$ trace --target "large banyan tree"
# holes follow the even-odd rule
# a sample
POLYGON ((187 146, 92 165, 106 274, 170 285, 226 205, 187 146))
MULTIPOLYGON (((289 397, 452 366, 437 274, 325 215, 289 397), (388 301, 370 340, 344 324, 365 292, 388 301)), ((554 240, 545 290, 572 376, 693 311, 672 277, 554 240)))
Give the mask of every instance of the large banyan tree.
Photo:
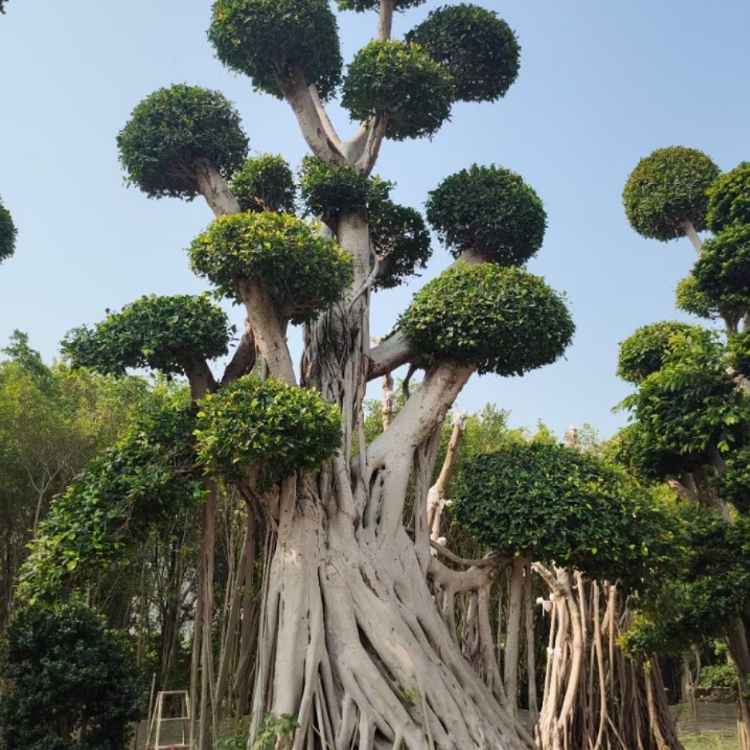
MULTIPOLYGON (((232 331, 223 313, 205 298, 143 298, 95 327, 74 331, 65 347, 75 363, 112 372, 143 365, 189 378, 196 422, 190 447, 197 472, 185 466, 185 449, 160 454, 163 467, 179 469, 201 485, 190 491, 206 497, 203 561, 194 655, 202 655, 201 748, 210 745, 212 518, 217 484, 232 484, 246 500, 252 516, 267 530, 251 707, 250 746, 271 715, 293 717, 283 740, 295 748, 511 749, 533 744, 510 710, 501 684, 492 687, 464 656, 438 606, 441 591, 461 592, 483 584, 491 570, 445 563, 445 550, 429 536, 426 505, 444 418, 472 374, 520 375, 558 360, 575 332, 562 296, 523 266, 541 248, 547 222, 542 201, 520 176, 500 166, 472 166, 443 180, 427 200, 427 219, 456 261, 417 294, 390 336, 373 346, 369 322, 374 291, 401 284, 423 266, 430 254, 428 230, 419 212, 390 200, 391 183, 372 175, 383 141, 430 137, 448 120, 454 101, 491 102, 503 97, 519 71, 519 45, 509 25, 488 10, 467 3, 439 8, 400 40, 392 38, 393 13, 421 4, 421 0, 338 0, 341 11, 377 11, 376 36, 343 68, 335 15, 326 0, 216 0, 208 36, 221 62, 263 92, 288 102, 311 152, 299 173, 305 219, 296 215, 296 185, 284 159, 268 155, 247 159, 248 144, 235 109, 221 94, 182 84, 159 90, 140 102, 117 139, 127 179, 150 197, 204 198, 216 218, 189 248, 190 266, 222 296, 245 306, 244 331, 225 372, 217 377, 207 363, 226 354, 232 331), (365 441, 363 406, 367 384, 405 365, 424 371, 421 382, 381 436, 365 441), (349 141, 341 137, 325 111, 336 93, 358 127, 349 141), (304 352, 296 367, 286 338, 290 324, 304 327, 304 352)), ((54 560, 62 534, 44 554, 54 560)))

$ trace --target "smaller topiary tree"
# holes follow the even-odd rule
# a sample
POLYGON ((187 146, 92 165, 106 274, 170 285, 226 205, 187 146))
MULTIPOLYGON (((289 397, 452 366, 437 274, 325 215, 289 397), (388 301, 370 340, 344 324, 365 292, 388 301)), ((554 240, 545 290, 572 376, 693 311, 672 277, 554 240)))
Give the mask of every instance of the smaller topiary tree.
POLYGON ((33 749, 58 750, 94 749, 99 750, 125 750, 129 745, 131 726, 141 715, 141 686, 134 655, 125 634, 107 630, 101 618, 82 603, 70 603, 57 608, 35 604, 18 611, 8 627, 0 655, 0 676, 7 685, 0 708, 1 748, 5 750, 33 749))
POLYGON ((116 138, 121 160, 128 183, 137 186, 151 198, 174 197, 191 200, 201 193, 216 212, 225 213, 239 210, 236 199, 227 188, 225 181, 241 168, 247 155, 248 141, 242 129, 238 113, 222 94, 198 87, 180 84, 153 92, 134 109, 130 120, 116 138))
POLYGON ((742 162, 735 168, 717 178, 707 191, 709 200, 706 221, 711 231, 717 234, 734 225, 750 224, 750 162, 742 162))
POLYGON ((623 201, 628 220, 635 231, 647 238, 665 241, 687 236, 700 254, 702 246, 698 233, 707 228, 708 190, 719 175, 720 170, 709 157, 698 150, 677 146, 655 150, 650 156, 641 159, 627 180, 623 193, 623 201))
POLYGON ((550 588, 551 623, 544 695, 536 735, 541 748, 580 747, 593 736, 612 746, 627 746, 632 741, 643 742, 641 724, 649 725, 651 748, 679 747, 662 689, 651 674, 614 654, 614 640, 619 623, 618 581, 630 588, 650 577, 650 568, 662 553, 667 529, 650 496, 622 472, 593 457, 546 440, 510 443, 498 452, 477 457, 464 465, 456 485, 450 514, 461 528, 494 552, 512 557, 514 566, 505 631, 505 681, 510 701, 515 701, 522 586, 530 591, 529 574, 533 568, 550 588), (602 629, 610 628, 611 648, 603 646, 602 629))
MULTIPOLYGON (((17 231, 10 213, 3 205, 0 199, 0 263, 14 254, 17 231)), ((2 6, 0 3, 0 11, 2 11, 2 6)))

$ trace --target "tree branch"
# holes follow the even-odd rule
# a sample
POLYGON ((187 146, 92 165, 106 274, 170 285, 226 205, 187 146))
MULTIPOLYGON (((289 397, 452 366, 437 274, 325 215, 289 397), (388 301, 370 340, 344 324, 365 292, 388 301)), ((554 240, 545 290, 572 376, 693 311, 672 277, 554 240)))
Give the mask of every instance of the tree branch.
POLYGON ((216 168, 206 160, 201 160, 198 164, 196 170, 196 180, 199 192, 203 195, 209 206, 217 218, 221 216, 240 212, 240 207, 238 201, 231 192, 226 182, 216 168))
POLYGON ((701 255, 703 250, 703 244, 693 224, 689 220, 685 220, 682 224, 682 227, 686 235, 690 240, 698 254, 701 255))
POLYGON ((199 357, 195 357, 183 363, 183 368, 189 383, 191 394, 191 400, 194 402, 204 398, 208 392, 215 390, 216 386, 216 382, 212 373, 205 359, 199 357))
POLYGON ((417 351, 411 346, 402 332, 398 332, 369 351, 369 365, 367 373, 368 381, 384 376, 418 356, 417 351))
POLYGON ((286 325, 273 302, 261 283, 241 283, 241 291, 259 353, 266 361, 271 377, 293 385, 297 384, 294 369, 286 337, 286 325))
POLYGON ((284 84, 283 91, 285 99, 289 103, 297 118, 303 136, 314 155, 329 166, 342 166, 346 161, 342 152, 344 148, 338 146, 329 136, 316 104, 311 88, 307 83, 303 72, 296 68, 291 71, 291 81, 284 84))
POLYGON ((256 360, 256 347, 255 340, 249 320, 245 320, 245 331, 230 362, 227 366, 221 380, 221 384, 232 382, 249 373, 253 370, 256 360))
POLYGON ((319 96, 317 88, 314 84, 310 84, 308 88, 312 99, 313 104, 326 134, 328 138, 338 152, 344 154, 344 146, 333 125, 319 96))
POLYGON ((395 6, 395 0, 381 0, 380 5, 378 27, 376 41, 385 41, 391 39, 392 29, 392 24, 395 6))

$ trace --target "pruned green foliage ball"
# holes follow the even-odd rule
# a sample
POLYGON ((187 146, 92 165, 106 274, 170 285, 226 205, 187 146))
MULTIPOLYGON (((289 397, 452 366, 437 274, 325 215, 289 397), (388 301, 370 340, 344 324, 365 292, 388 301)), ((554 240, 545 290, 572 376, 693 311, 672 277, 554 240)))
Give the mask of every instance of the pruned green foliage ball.
POLYGON ((520 68, 520 48, 515 34, 505 21, 499 18, 496 13, 472 4, 459 4, 444 7, 431 11, 426 20, 406 35, 406 40, 421 45, 450 73, 454 88, 454 98, 458 100, 479 102, 496 100, 505 95, 516 79, 520 68))
POLYGON ((696 288, 715 302, 728 295, 740 295, 747 299, 750 307, 750 225, 732 225, 715 237, 706 241, 701 255, 694 265, 692 273, 696 280, 696 288))
POLYGON ((14 254, 17 231, 10 212, 6 209, 0 200, 0 262, 14 254))
MULTIPOLYGON (((371 10, 377 10, 380 6, 380 0, 336 0, 337 6, 342 10, 350 10, 358 12, 363 12, 371 10)), ((423 4, 426 0, 394 0, 394 8, 398 11, 418 6, 423 4)))
POLYGON ((179 397, 150 411, 112 448, 90 463, 61 496, 56 498, 41 526, 19 578, 18 597, 26 601, 55 601, 78 586, 96 579, 99 574, 115 565, 125 565, 135 545, 143 543, 150 529, 182 512, 192 503, 203 498, 200 471, 196 469, 192 434, 195 427, 195 412, 179 397))
POLYGON ((731 453, 727 461, 727 471, 715 478, 715 485, 722 500, 726 502, 731 502, 740 513, 750 514, 750 449, 746 448, 731 453))
POLYGON ((352 258, 332 240, 322 237, 311 224, 289 215, 265 212, 261 213, 243 213, 221 217, 213 222, 206 231, 194 240, 189 251, 193 270, 211 281, 221 293, 230 298, 242 298, 242 287, 249 283, 260 282, 271 296, 280 314, 295 323, 301 323, 314 319, 321 312, 340 300, 353 278, 352 258))
POLYGON ((107 630, 103 619, 81 602, 68 602, 55 607, 38 604, 17 609, 8 627, 0 661, 0 677, 5 687, 0 711, 4 750, 120 750, 129 746, 134 723, 142 717, 142 688, 140 670, 130 638, 123 632, 107 630))
POLYGON ((731 328, 735 328, 750 307, 750 298, 741 294, 729 294, 713 297, 700 290, 697 279, 692 274, 679 282, 676 289, 676 307, 681 310, 709 320, 723 319, 731 328))
POLYGON ((296 187, 293 173, 287 162, 280 155, 264 154, 259 156, 248 158, 240 169, 235 173, 230 185, 231 191, 239 203, 241 210, 253 212, 266 211, 294 214, 296 206, 296 187))
POLYGON ((691 336, 705 336, 707 332, 699 327, 676 321, 665 321, 640 327, 628 338, 620 343, 617 375, 628 382, 637 383, 660 369, 668 359, 676 338, 691 336))
POLYGON ((323 398, 317 391, 291 386, 279 381, 245 377, 206 397, 199 412, 196 434, 199 460, 210 470, 227 478, 242 477, 250 467, 257 469, 261 484, 272 483, 301 471, 314 471, 333 456, 341 443, 341 417, 337 407, 323 398))
POLYGON ((165 297, 152 295, 140 298, 117 313, 110 313, 107 318, 92 329, 84 326, 70 332, 62 344, 62 349, 76 367, 86 367, 104 374, 122 375, 127 368, 151 367, 168 375, 182 373, 197 359, 211 360, 226 354, 233 330, 224 311, 205 296, 180 295, 165 297))
POLYGON ((399 325, 410 342, 424 354, 475 366, 480 374, 492 372, 503 376, 518 375, 554 362, 563 354, 573 335, 575 328, 562 296, 553 290, 540 278, 518 268, 486 264, 471 265, 460 264, 429 283, 414 298, 410 306, 400 319, 399 325))
POLYGON ((397 287, 407 279, 417 274, 418 269, 424 269, 432 253, 430 237, 422 215, 413 208, 399 205, 388 199, 374 203, 369 214, 369 222, 372 245, 380 266, 379 274, 373 288, 377 290, 397 287))
POLYGON ((300 185, 302 198, 309 213, 315 216, 322 216, 327 223, 335 219, 336 214, 342 210, 357 210, 369 208, 373 203, 386 201, 393 184, 375 176, 365 175, 348 165, 337 167, 331 167, 314 157, 306 155, 303 159, 300 171, 300 185))
POLYGON ((487 255, 488 259, 503 265, 521 265, 534 256, 541 247, 546 229, 546 213, 542 202, 534 190, 515 172, 498 166, 482 167, 475 165, 446 178, 430 193, 427 203, 427 218, 442 241, 456 258, 465 250, 475 250, 487 255))
POLYGON ((452 83, 449 74, 419 45, 398 41, 373 41, 359 51, 349 66, 343 87, 342 105, 356 121, 369 121, 375 115, 387 117, 386 137, 395 140, 433 136, 449 117, 453 99, 452 83))
POLYGON ((642 380, 637 391, 624 399, 622 405, 631 411, 633 419, 637 420, 642 443, 658 454, 677 454, 692 462, 706 462, 711 451, 726 452, 739 441, 745 439, 747 428, 745 396, 738 388, 734 377, 727 369, 724 347, 712 332, 706 331, 703 335, 675 336, 670 342, 670 351, 660 368, 642 380))
POLYGON ((716 234, 733 225, 750 224, 750 162, 742 162, 734 169, 718 177, 714 183, 708 189, 708 201, 707 226, 716 234))
POLYGON ((698 150, 682 147, 670 147, 657 150, 640 161, 627 180, 623 193, 623 202, 628 220, 635 231, 645 237, 665 241, 685 236, 685 223, 690 222, 697 232, 706 229, 706 216, 708 205, 707 191, 721 171, 710 158, 698 150))
POLYGON ((323 101, 333 96, 340 82, 342 67, 338 29, 335 17, 326 0, 216 0, 213 6, 213 16, 208 35, 220 61, 231 70, 250 76, 256 89, 282 99, 285 87, 291 84, 295 68, 302 71, 308 84, 315 84, 323 101))
POLYGON ((701 465, 702 457, 698 454, 684 453, 654 446, 652 433, 639 422, 634 422, 622 429, 612 440, 610 451, 613 461, 627 469, 629 473, 646 483, 663 482, 669 478, 678 476, 683 472, 692 471, 701 465))
POLYGON ((622 576, 632 577, 638 573, 637 562, 648 555, 657 529, 654 525, 655 512, 644 493, 620 472, 581 452, 547 442, 510 444, 499 452, 477 457, 462 469, 456 485, 451 513, 456 522, 478 540, 495 552, 524 556, 581 571, 596 579, 614 580, 622 576))
POLYGON ((750 379, 750 330, 746 330, 729 336, 728 345, 728 349, 729 355, 728 362, 734 371, 750 379))
POLYGON ((156 91, 141 102, 134 110, 129 121, 117 137, 120 158, 128 183, 136 186, 151 198, 176 197, 191 200, 198 195, 197 171, 202 164, 208 164, 227 179, 241 166, 247 156, 248 141, 242 129, 239 115, 233 106, 221 93, 194 86, 179 84, 156 91))

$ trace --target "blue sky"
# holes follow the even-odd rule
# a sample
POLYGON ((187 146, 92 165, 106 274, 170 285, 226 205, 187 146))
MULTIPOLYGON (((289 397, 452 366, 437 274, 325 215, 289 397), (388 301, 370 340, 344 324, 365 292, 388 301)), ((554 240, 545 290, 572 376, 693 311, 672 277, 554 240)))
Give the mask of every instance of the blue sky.
MULTIPOLYGON (((544 200, 550 222, 543 249, 528 267, 568 294, 578 331, 565 360, 519 379, 473 378, 458 403, 473 412, 489 401, 512 411, 512 424, 533 426, 540 418, 560 434, 571 424, 591 423, 607 436, 626 419, 609 411, 628 391, 615 375, 618 342, 643 323, 680 316, 674 309, 673 290, 695 259, 688 240, 664 245, 638 237, 627 225, 621 205, 622 184, 640 157, 659 147, 679 144, 704 150, 725 170, 750 157, 750 44, 750 4, 745 0, 631 0, 625 3, 608 0, 495 0, 481 4, 500 13, 517 32, 522 48, 521 75, 504 100, 494 104, 455 106, 451 122, 432 140, 385 144, 376 172, 398 183, 395 198, 419 209, 440 179, 473 163, 497 163, 518 171, 544 200)), ((0 192, 20 231, 16 255, 0 267, 0 344, 16 327, 29 333, 34 346, 51 360, 66 330, 102 319, 105 308, 116 309, 144 294, 196 293, 206 288, 188 269, 184 249, 212 218, 204 202, 152 201, 123 183, 114 138, 139 100, 159 87, 182 81, 222 90, 239 108, 254 151, 281 153, 295 165, 306 151, 292 114, 282 102, 253 92, 250 81, 225 71, 204 36, 210 17, 211 0, 57 0, 10 0, 0 24, 0 192)), ((372 333, 385 333, 418 287, 452 260, 438 243, 428 272, 409 287, 375 295, 372 333)), ((375 15, 339 15, 346 60, 370 38, 375 15)), ((396 19, 395 34, 401 35, 441 2, 428 2, 396 19)), ((334 108, 334 121, 345 134, 352 128, 345 113, 334 108)))

